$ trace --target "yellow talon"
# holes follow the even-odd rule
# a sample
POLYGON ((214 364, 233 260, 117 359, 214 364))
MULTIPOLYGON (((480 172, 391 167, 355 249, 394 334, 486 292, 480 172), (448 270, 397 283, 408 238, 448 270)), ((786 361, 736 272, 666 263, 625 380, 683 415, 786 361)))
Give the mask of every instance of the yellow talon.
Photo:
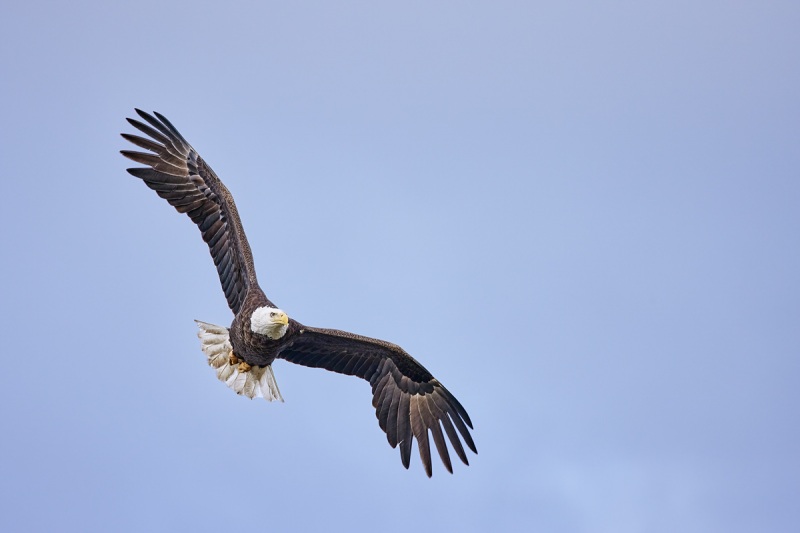
POLYGON ((229 362, 231 366, 236 365, 240 361, 238 357, 232 352, 234 351, 230 351, 229 356, 229 362))
POLYGON ((240 373, 245 373, 249 371, 251 369, 251 365, 244 361, 241 361, 239 364, 238 369, 240 373))

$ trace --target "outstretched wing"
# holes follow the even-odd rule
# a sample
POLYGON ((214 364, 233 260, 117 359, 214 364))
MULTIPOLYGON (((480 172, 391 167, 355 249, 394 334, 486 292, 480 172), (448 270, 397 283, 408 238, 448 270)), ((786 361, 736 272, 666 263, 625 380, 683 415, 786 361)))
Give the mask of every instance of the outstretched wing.
POLYGON ((453 395, 420 364, 400 347, 387 342, 336 330, 302 327, 292 344, 281 352, 278 357, 300 365, 323 368, 338 373, 357 376, 370 382, 373 394, 373 403, 380 426, 386 433, 390 445, 394 448, 399 444, 403 466, 409 468, 412 437, 417 439, 420 456, 428 476, 432 475, 430 447, 428 435, 429 430, 440 457, 447 470, 452 473, 452 467, 442 428, 459 458, 467 465, 468 461, 458 433, 473 452, 478 452, 467 427, 473 428, 467 412, 453 395))
POLYGON ((146 123, 129 118, 127 122, 150 138, 123 133, 125 139, 149 152, 121 150, 124 156, 148 167, 126 169, 129 173, 140 179, 181 213, 186 213, 199 228, 204 240, 208 245, 219 275, 223 290, 230 308, 236 314, 241 306, 248 289, 257 285, 251 250, 248 243, 232 196, 213 171, 170 122, 158 112, 153 116, 136 108, 137 113, 146 123))

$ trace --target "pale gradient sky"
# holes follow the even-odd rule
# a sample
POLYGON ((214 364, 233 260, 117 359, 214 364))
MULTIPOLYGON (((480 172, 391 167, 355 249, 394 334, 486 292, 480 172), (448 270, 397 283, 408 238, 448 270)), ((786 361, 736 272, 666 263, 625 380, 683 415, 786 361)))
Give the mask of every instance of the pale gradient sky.
POLYGON ((699 2, 226 2, 210 7, 194 2, 18 2, 4 6, 0 18, 0 155, 4 193, 1 315, 6 361, 0 393, 0 531, 393 531, 702 532, 795 532, 800 530, 800 387, 800 5, 796 2, 699 2), (404 346, 457 396, 472 416, 479 453, 449 476, 437 461, 429 481, 415 452, 408 472, 376 423, 368 383, 279 361, 274 370, 286 404, 244 400, 218 382, 201 354, 193 318, 226 325, 231 318, 206 248, 193 224, 124 171, 122 132, 134 106, 167 115, 233 191, 252 246, 262 287, 274 301, 301 322, 383 338, 404 346))

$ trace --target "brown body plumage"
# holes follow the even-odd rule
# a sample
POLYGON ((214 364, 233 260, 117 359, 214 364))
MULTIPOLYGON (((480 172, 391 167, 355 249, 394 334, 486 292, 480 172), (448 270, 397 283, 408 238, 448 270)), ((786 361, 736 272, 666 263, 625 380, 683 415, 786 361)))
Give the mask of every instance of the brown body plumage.
POLYGON ((417 439, 420 456, 428 476, 432 473, 429 432, 446 469, 453 472, 444 433, 459 458, 469 464, 458 434, 473 452, 478 453, 468 430, 473 426, 465 410, 452 394, 421 365, 401 348, 391 343, 342 331, 309 327, 289 318, 285 334, 276 340, 255 332, 251 326, 251 318, 256 308, 275 308, 258 285, 251 251, 231 194, 212 170, 166 118, 136 110, 144 122, 128 118, 129 123, 150 138, 122 133, 124 138, 149 152, 122 151, 123 155, 148 167, 127 169, 178 210, 188 215, 198 227, 216 265, 223 291, 235 318, 228 330, 234 355, 253 366, 264 367, 279 359, 306 366, 322 368, 338 373, 357 376, 368 381, 372 387, 373 403, 379 423, 392 447, 400 446, 402 464, 408 469, 412 440, 417 439))

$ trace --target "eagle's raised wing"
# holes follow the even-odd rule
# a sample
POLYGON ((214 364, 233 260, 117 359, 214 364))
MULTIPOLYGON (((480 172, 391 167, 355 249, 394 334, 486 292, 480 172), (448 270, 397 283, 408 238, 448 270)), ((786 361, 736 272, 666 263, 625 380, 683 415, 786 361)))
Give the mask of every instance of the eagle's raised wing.
POLYGON ((129 123, 150 138, 123 133, 125 139, 150 152, 120 151, 125 156, 148 167, 127 169, 129 173, 140 179, 181 213, 186 213, 199 228, 204 240, 208 245, 219 275, 223 290, 230 308, 236 315, 249 288, 258 286, 251 252, 232 196, 213 171, 167 119, 158 113, 153 116, 136 108, 137 113, 147 124, 135 119, 128 118, 129 123))
POLYGON ((393 448, 399 444, 403 466, 409 468, 412 437, 416 438, 421 459, 428 476, 432 475, 431 455, 428 434, 429 430, 440 457, 447 470, 452 473, 452 467, 442 428, 447 435, 455 452, 464 463, 468 464, 467 456, 456 432, 456 427, 469 448, 476 454, 477 450, 467 427, 473 428, 467 412, 453 395, 420 364, 400 347, 390 343, 342 331, 302 326, 291 345, 277 356, 290 362, 310 367, 317 367, 343 374, 354 375, 369 381, 373 394, 373 402, 380 427, 386 432, 389 443, 393 448))

